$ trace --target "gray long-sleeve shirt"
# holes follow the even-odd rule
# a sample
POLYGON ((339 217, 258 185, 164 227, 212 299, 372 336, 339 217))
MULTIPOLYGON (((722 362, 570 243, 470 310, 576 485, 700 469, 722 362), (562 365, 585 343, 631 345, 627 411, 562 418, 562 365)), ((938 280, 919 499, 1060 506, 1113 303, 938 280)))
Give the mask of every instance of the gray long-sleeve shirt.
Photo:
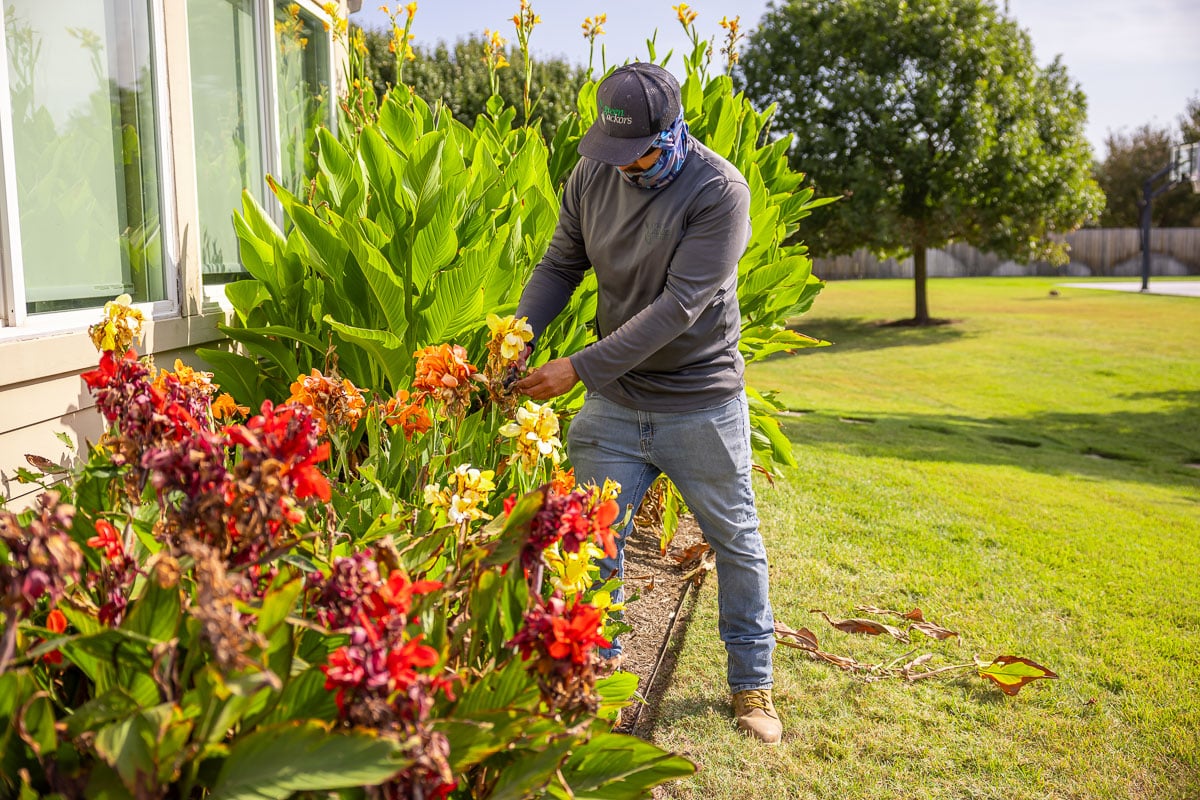
POLYGON ((737 264, 749 239, 749 188, 743 176, 730 163, 694 139, 684 167, 672 182, 661 189, 645 189, 628 184, 614 167, 584 158, 567 180, 557 230, 524 291, 516 313, 527 317, 536 336, 560 313, 589 268, 594 269, 598 284, 598 340, 569 358, 586 387, 623 406, 650 411, 689 411, 718 405, 742 390, 744 363, 737 348, 741 320, 737 297, 737 264))

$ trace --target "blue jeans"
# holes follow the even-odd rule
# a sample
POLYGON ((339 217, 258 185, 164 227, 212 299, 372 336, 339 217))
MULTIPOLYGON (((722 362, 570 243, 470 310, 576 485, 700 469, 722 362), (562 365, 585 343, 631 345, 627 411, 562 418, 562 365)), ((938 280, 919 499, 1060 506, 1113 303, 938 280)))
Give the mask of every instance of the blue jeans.
MULTIPOLYGON (((652 482, 663 472, 674 482, 696 518, 717 559, 719 630, 727 652, 727 679, 732 692, 772 687, 772 654, 775 644, 772 612, 768 596, 768 562, 759 529, 751 478, 750 430, 747 400, 742 393, 718 407, 688 412, 649 412, 626 408, 592 392, 568 429, 568 452, 579 484, 610 478, 621 483, 620 507, 636 510, 652 482)), ((623 576, 624 543, 633 526, 632 517, 617 539, 618 557, 600 561, 601 577, 623 576)), ((614 641, 610 656, 620 653, 620 644, 614 641)))

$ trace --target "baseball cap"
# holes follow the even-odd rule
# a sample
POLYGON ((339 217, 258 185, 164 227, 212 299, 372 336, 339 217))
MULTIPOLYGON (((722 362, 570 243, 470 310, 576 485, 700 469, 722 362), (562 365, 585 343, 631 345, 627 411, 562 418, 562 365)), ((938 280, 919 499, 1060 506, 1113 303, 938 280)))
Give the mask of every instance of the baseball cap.
POLYGON ((620 67, 603 80, 597 91, 597 118, 578 144, 580 155, 615 166, 626 166, 644 155, 659 133, 671 126, 679 115, 681 105, 679 84, 671 73, 655 64, 638 62, 620 67))

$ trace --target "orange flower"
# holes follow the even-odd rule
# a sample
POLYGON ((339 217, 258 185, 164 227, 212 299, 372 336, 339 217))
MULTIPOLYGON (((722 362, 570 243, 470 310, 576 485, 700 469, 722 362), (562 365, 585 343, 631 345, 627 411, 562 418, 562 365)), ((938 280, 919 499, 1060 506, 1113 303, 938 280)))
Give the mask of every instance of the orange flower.
POLYGON ((183 363, 180 359, 175 359, 173 371, 161 370, 153 385, 161 391, 165 391, 167 381, 172 375, 181 386, 196 388, 205 395, 211 396, 217 391, 218 386, 212 383, 213 373, 195 370, 183 363))
POLYGON ((573 467, 564 470, 555 467, 552 477, 551 486, 552 491, 557 494, 564 495, 568 494, 574 490, 575 486, 575 477, 573 467))
POLYGON ((464 416, 474 389, 470 382, 481 380, 478 370, 468 361, 465 349, 457 345, 442 344, 424 348, 413 353, 416 360, 414 387, 443 402, 448 413, 457 417, 464 416))
POLYGON ((339 428, 348 426, 352 431, 365 413, 366 404, 360 390, 347 379, 339 381, 334 377, 325 376, 314 368, 309 376, 299 378, 290 385, 291 395, 286 402, 302 404, 310 408, 318 424, 319 433, 325 433, 329 425, 339 428))
POLYGON ((219 420, 228 419, 235 415, 246 415, 250 411, 249 407, 237 404, 233 397, 228 393, 223 393, 212 403, 211 412, 214 418, 219 420))
POLYGON ((385 424, 402 427, 406 440, 411 440, 414 435, 426 433, 432 425, 432 420, 425 406, 427 396, 424 392, 412 395, 406 390, 400 390, 395 397, 390 398, 385 405, 381 407, 381 415, 385 424))

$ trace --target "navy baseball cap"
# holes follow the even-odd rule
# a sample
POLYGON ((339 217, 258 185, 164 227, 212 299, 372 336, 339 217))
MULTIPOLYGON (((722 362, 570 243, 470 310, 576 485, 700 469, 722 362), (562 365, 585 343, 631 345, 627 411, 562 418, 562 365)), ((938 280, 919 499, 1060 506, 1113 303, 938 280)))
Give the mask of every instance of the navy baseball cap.
POLYGON ((578 144, 580 155, 612 165, 624 166, 632 163, 644 155, 659 133, 670 127, 678 117, 681 107, 679 84, 671 73, 655 64, 638 62, 620 67, 603 80, 597 91, 597 118, 578 144))

